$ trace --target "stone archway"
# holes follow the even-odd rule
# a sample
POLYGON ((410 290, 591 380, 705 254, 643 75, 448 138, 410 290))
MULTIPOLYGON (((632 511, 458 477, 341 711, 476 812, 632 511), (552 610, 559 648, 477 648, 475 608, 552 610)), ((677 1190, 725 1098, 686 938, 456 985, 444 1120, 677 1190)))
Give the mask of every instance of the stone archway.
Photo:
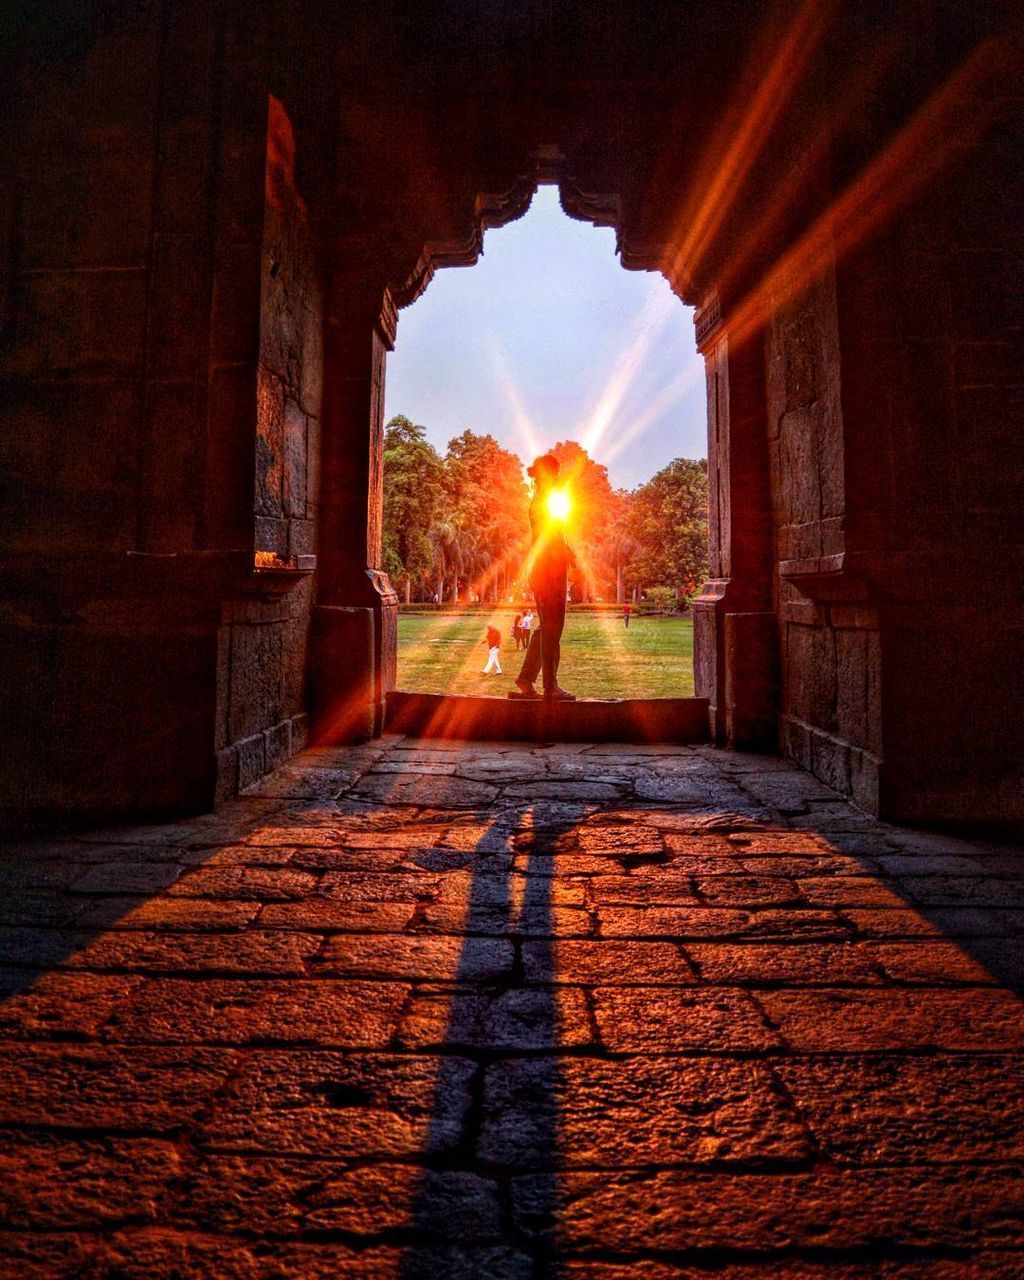
MULTIPOLYGON (((562 207, 571 218, 616 229, 618 257, 628 269, 661 271, 680 300, 695 303, 698 289, 680 256, 667 244, 625 233, 621 193, 591 191, 558 145, 544 143, 535 147, 499 193, 481 193, 463 208, 461 222, 445 236, 427 239, 411 268, 380 289, 380 311, 368 325, 365 315, 354 321, 369 339, 338 334, 335 354, 328 356, 328 399, 332 376, 347 389, 353 376, 341 353, 358 351, 364 392, 357 411, 368 414, 366 482, 369 514, 365 581, 359 581, 365 614, 324 601, 318 610, 319 662, 327 674, 319 685, 324 702, 316 732, 326 738, 383 726, 385 695, 396 687, 397 598, 379 567, 382 488, 383 391, 387 353, 393 347, 399 311, 420 297, 439 268, 474 265, 482 251, 484 233, 524 215, 539 184, 557 184, 562 207), (362 676, 362 695, 337 685, 341 652, 354 646, 373 653, 372 709, 364 704, 370 686, 362 676)), ((754 341, 728 356, 717 295, 709 297, 697 316, 699 341, 709 364, 709 452, 715 472, 710 523, 712 581, 696 604, 695 657, 698 697, 708 702, 712 737, 731 746, 774 747, 777 739, 777 618, 770 601, 770 521, 763 376, 758 377, 759 352, 754 341), (732 503, 720 495, 734 484, 742 484, 743 538, 733 538, 732 503)), ((680 730, 693 735, 696 716, 679 708, 680 730)), ((349 460, 334 466, 354 475, 358 470, 349 460)), ((357 531, 347 528, 344 540, 351 546, 357 539, 357 531)), ((357 509, 357 498, 345 498, 350 512, 357 509)), ((467 715, 458 722, 472 726, 475 719, 467 715)), ((324 510, 325 531, 333 516, 324 510)))
MULTIPOLYGON (((830 19, 809 5, 791 21, 768 19, 769 40, 743 39, 745 62, 715 48, 730 77, 729 109, 716 121, 711 102, 634 98, 616 114, 590 87, 569 104, 528 106, 514 94, 475 124, 475 150, 437 142, 451 100, 441 91, 429 120, 412 111, 413 137, 400 146, 404 175, 360 175, 361 190, 381 182, 387 193, 374 234, 354 234, 341 252, 335 286, 338 303, 358 292, 374 333, 372 357, 364 356, 365 402, 380 411, 380 380, 398 306, 416 298, 438 266, 473 262, 485 228, 516 216, 538 180, 558 181, 567 213, 615 227, 624 266, 662 269, 681 296, 698 305, 698 337, 708 370, 712 575, 697 607, 697 690, 709 700, 714 741, 738 747, 781 747, 817 775, 872 810, 915 813, 920 787, 947 817, 965 810, 956 752, 930 744, 943 781, 934 783, 902 726, 940 704, 950 731, 969 684, 999 722, 998 700, 972 677, 955 692, 936 670, 951 602, 948 591, 892 609, 915 592, 887 531, 931 518, 911 487, 876 484, 877 459, 914 450, 915 417, 895 415, 876 373, 903 380, 892 353, 911 342, 926 278, 903 281, 898 295, 863 286, 883 279, 896 253, 937 258, 925 245, 950 225, 938 207, 949 193, 950 167, 967 183, 971 138, 952 156, 943 131, 957 129, 967 100, 984 120, 998 91, 977 32, 933 27, 934 49, 909 93, 897 89, 869 128, 856 114, 858 86, 834 109, 828 100, 833 79, 851 66, 868 65, 871 35, 854 13, 830 19), (922 684, 901 657, 909 641, 930 673, 922 684), (937 185, 936 153, 945 158, 945 187, 937 185), (885 332, 890 346, 867 338, 885 332)), ((375 716, 392 679, 393 604, 375 574, 375 716)), ((926 556, 941 556, 941 522, 931 528, 926 556)), ((980 773, 967 807, 986 802, 980 773)), ((371 509, 380 477, 367 467, 371 509)), ((956 344, 955 323, 942 330, 941 342, 956 344)), ((893 38, 914 42, 913 23, 893 38)), ((1012 650, 1014 630, 998 625, 1012 650)))
POLYGON ((872 811, 932 819, 1024 816, 1018 709, 1024 702, 1021 610, 1019 312, 1019 111, 1007 91, 1019 46, 1000 5, 952 6, 936 1, 877 16, 863 5, 527 3, 479 12, 439 0, 426 24, 414 5, 231 2, 220 5, 66 6, 42 23, 26 12, 2 54, 13 92, 0 144, 12 182, 0 212, 9 518, 1 531, 6 585, 0 642, 11 693, 4 728, 6 806, 80 814, 210 807, 301 744, 307 709, 330 735, 373 734, 393 671, 393 597, 378 564, 381 377, 398 310, 441 264, 471 260, 487 222, 512 216, 540 176, 558 178, 568 212, 615 226, 625 266, 658 266, 699 310, 698 337, 708 363, 714 575, 700 604, 698 676, 718 742, 775 745, 872 811), (318 544, 307 600, 288 617, 256 572, 255 454, 269 95, 278 99, 294 131, 294 184, 302 199, 325 383, 321 398, 313 369, 304 413, 321 443, 306 454, 307 532, 318 544))

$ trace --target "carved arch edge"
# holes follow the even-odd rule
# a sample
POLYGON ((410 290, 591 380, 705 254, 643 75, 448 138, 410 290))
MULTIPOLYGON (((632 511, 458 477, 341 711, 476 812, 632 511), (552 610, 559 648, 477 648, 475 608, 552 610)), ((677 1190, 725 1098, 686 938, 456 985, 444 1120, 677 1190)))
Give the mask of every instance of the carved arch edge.
POLYGON ((426 241, 417 262, 405 278, 389 287, 382 320, 393 338, 398 310, 409 306, 423 294, 439 268, 475 265, 483 251, 484 232, 517 220, 525 214, 539 185, 557 182, 561 208, 571 218, 616 230, 616 252, 624 269, 636 271, 657 271, 664 276, 675 294, 688 306, 699 303, 698 290, 670 245, 633 236, 624 225, 622 195, 585 189, 564 167, 564 157, 553 148, 540 148, 531 158, 531 164, 503 191, 477 193, 464 235, 455 238, 426 241))

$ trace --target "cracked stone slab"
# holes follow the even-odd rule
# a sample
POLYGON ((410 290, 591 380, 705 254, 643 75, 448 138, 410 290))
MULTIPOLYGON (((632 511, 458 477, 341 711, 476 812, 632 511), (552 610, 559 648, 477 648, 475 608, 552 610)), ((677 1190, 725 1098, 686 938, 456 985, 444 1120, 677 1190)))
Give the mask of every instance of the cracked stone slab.
POLYGON ((216 1102, 199 1138, 205 1147, 215 1150, 258 1151, 273 1155, 297 1154, 322 1157, 327 1151, 337 1158, 414 1158, 426 1151, 443 1152, 459 1143, 470 1106, 470 1085, 477 1068, 469 1059, 452 1056, 443 1059, 427 1054, 344 1054, 317 1050, 296 1052, 268 1051, 248 1059, 216 1102))
POLYGON ((992 962, 1005 958, 1007 945, 1001 938, 994 954, 986 958, 984 946, 973 940, 970 951, 952 941, 870 942, 862 944, 864 951, 889 979, 903 983, 919 983, 927 985, 963 984, 978 985, 998 984, 998 969, 992 967, 992 962))
POLYGON ((663 867, 649 866, 638 873, 619 875, 604 875, 591 878, 587 885, 588 898, 596 906, 632 906, 661 905, 697 906, 701 901, 690 877, 677 874, 663 867))
POLYGON ((657 987, 607 987, 594 990, 595 1015, 602 1043, 611 1051, 631 1053, 695 1051, 740 1052, 776 1048, 782 1043, 777 1033, 771 1029, 759 1009, 744 991, 728 989, 713 990, 657 987))
POLYGON ((301 902, 269 903, 259 913, 260 928, 335 932, 400 933, 414 921, 417 906, 411 902, 381 902, 367 901, 343 902, 322 898, 312 898, 301 902))
POLYGON ((440 807, 476 807, 488 805, 498 796, 498 787, 455 777, 403 773, 395 775, 367 775, 355 787, 352 794, 361 798, 388 804, 440 807))
MULTIPOLYGON (((1013 1167, 979 1169, 966 1181, 960 1168, 833 1169, 757 1174, 714 1174, 691 1170, 633 1174, 569 1173, 560 1182, 558 1237, 567 1247, 591 1250, 681 1252, 699 1250, 775 1251, 794 1248, 845 1249, 881 1245, 909 1248, 925 1244, 968 1249, 989 1240, 1019 1249, 1024 1242, 1024 1181, 1013 1167)), ((541 1174, 515 1179, 513 1193, 517 1223, 530 1235, 550 1233, 553 1207, 550 1190, 541 1174)))
POLYGON ((537 800, 586 802, 591 801, 612 801, 620 799, 626 787, 622 784, 577 779, 573 780, 538 779, 527 782, 517 783, 504 787, 503 795, 507 798, 529 801, 537 800))
POLYGON ((182 1150, 172 1142, 149 1138, 112 1137, 80 1139, 60 1134, 7 1131, 0 1141, 0 1185, 3 1189, 3 1212, 5 1229, 56 1228, 77 1229, 157 1219, 173 1181, 180 1177, 184 1162, 182 1150), (59 1193, 53 1183, 59 1170, 59 1193))
POLYGON ((641 823, 608 824, 590 823, 579 830, 579 848, 586 853, 608 853, 614 855, 626 853, 659 853, 665 849, 665 838, 659 828, 641 823))
POLYGON ((306 763, 302 768, 286 764, 245 790, 244 795, 265 798, 311 799, 333 799, 359 779, 360 771, 354 770, 319 768, 306 763))
POLYGON ((647 906, 643 907, 603 906, 597 909, 599 932, 602 937, 666 939, 672 940, 749 938, 788 939, 794 937, 842 940, 851 935, 851 927, 838 913, 822 910, 778 909, 743 910, 709 906, 689 907, 647 906))
POLYGON ((23 970, 0 970, 0 990, 4 997, 0 1003, 0 1038, 48 1040, 57 1037, 87 1038, 95 1036, 143 979, 134 975, 104 975, 62 972, 42 972, 34 974, 23 970))
POLYGON ((21 862, 10 862, 5 859, 0 864, 0 894, 6 895, 36 890, 66 890, 89 869, 90 864, 83 862, 75 862, 67 858, 63 860, 36 859, 30 857, 21 862))
POLYGON ((376 1237, 385 1232, 411 1233, 417 1230, 459 1242, 487 1240, 500 1234, 501 1208, 498 1184, 491 1178, 469 1171, 428 1169, 419 1165, 387 1161, 370 1163, 222 1155, 203 1157, 189 1179, 182 1221, 207 1229, 270 1236, 308 1232, 342 1232, 350 1236, 376 1237))
POLYGON ((822 1149, 836 1162, 858 1164, 925 1162, 986 1163, 995 1151, 1004 1163, 1024 1159, 1024 1056, 948 1056, 923 1058, 891 1055, 847 1056, 781 1061, 776 1068, 794 1102, 822 1149))
POLYGON ((587 936, 595 932, 594 919, 587 910, 554 906, 544 903, 525 902, 516 911, 508 903, 485 903, 472 905, 463 901, 441 901, 423 905, 418 911, 411 929, 418 932, 458 933, 552 937, 568 937, 587 936))
POLYGON ((102 900, 82 911, 76 918, 77 926, 85 928, 102 928, 115 927, 119 929, 219 930, 246 925, 254 919, 261 908, 256 901, 219 901, 162 896, 149 899, 102 900))
POLYGON ((103 1033, 105 1038, 125 1043, 213 1044, 242 1045, 246 1044, 308 1043, 327 1047, 384 1048, 390 1041, 410 989, 406 985, 388 982, 340 982, 325 978, 313 980, 195 979, 160 978, 147 981, 117 1006, 103 1033))
POLYGON ((209 973, 259 975, 303 975, 308 963, 324 944, 319 935, 268 931, 249 931, 235 934, 213 933, 147 933, 126 931, 104 933, 92 938, 82 934, 79 946, 65 956, 64 962, 68 967, 95 970, 131 970, 142 974, 209 973))
POLYGON ((801 1052, 851 1052, 892 1049, 934 1049, 992 1051, 1024 1049, 1024 1005, 1013 992, 983 987, 974 989, 851 989, 760 992, 759 1000, 771 1022, 789 1046, 801 1052))
POLYGON ((316 972, 330 975, 395 979, 440 980, 511 981, 514 956, 512 944, 506 940, 490 937, 465 937, 421 934, 417 935, 384 935, 334 936, 328 939, 316 963, 316 972))
POLYGON ((440 877, 418 872, 386 873, 328 872, 319 879, 316 886, 318 895, 330 900, 344 903, 367 902, 405 902, 409 903, 434 900, 442 884, 440 877))
POLYGON ((131 1130, 168 1131, 193 1121, 225 1079, 237 1061, 237 1054, 227 1050, 200 1047, 164 1048, 55 1044, 0 1044, 0 1125, 37 1124, 63 1129, 105 1129, 115 1133, 131 1130))
POLYGON ((525 940, 522 945, 522 959, 527 982, 565 983, 592 986, 649 984, 687 985, 696 982, 695 970, 675 943, 608 939, 592 940, 558 938, 554 941, 525 940))
POLYGON ((696 966, 701 978, 714 983, 761 986, 786 985, 878 984, 885 980, 877 957, 863 946, 849 941, 830 943, 800 941, 785 943, 762 942, 754 944, 728 943, 687 943, 686 952, 696 966))
POLYGON ((479 1154, 489 1165, 523 1168, 533 1166, 614 1166, 723 1163, 752 1164, 807 1160, 813 1146, 803 1124, 766 1066, 726 1060, 637 1057, 611 1061, 582 1058, 525 1058, 500 1061, 486 1068, 479 1154))
POLYGON ((318 876, 311 872, 285 867, 235 866, 223 867, 192 868, 168 890, 170 896, 229 901, 273 901, 299 899, 313 891, 318 886, 318 876))

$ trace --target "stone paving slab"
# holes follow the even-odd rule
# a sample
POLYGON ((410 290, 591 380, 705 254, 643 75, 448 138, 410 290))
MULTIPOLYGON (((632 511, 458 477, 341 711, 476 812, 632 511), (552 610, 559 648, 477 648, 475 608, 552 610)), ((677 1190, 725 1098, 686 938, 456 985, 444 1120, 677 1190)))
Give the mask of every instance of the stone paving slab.
POLYGON ((75 1280, 315 1280, 319 1277, 470 1280, 893 1277, 1024 1276, 1024 851, 986 837, 903 830, 871 819, 783 761, 691 747, 422 743, 393 736, 372 746, 307 752, 212 816, 18 843, 0 851, 0 1275, 75 1280))

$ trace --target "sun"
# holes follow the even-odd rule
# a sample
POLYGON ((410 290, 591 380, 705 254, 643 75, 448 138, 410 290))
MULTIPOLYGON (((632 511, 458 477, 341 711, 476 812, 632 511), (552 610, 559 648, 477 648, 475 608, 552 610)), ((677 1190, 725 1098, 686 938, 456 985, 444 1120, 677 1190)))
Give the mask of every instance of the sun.
POLYGON ((557 521, 564 522, 568 519, 572 505, 570 497, 566 489, 551 489, 547 497, 546 503, 549 516, 557 521))

